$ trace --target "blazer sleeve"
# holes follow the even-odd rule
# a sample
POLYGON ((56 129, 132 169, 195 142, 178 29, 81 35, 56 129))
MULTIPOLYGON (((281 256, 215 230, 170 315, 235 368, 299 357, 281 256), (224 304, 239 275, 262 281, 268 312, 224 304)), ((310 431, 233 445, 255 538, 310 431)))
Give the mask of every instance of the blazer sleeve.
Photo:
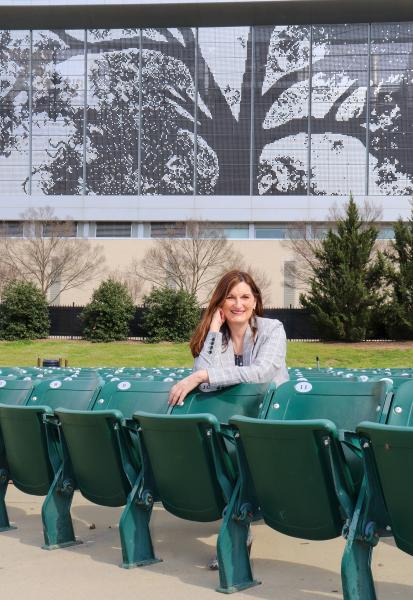
POLYGON ((199 356, 194 359, 194 371, 205 369, 212 367, 218 367, 220 364, 220 356, 222 349, 222 332, 209 332, 206 337, 199 356))
POLYGON ((286 347, 286 335, 282 323, 278 321, 274 321, 270 326, 267 331, 262 332, 259 347, 251 365, 239 367, 235 366, 227 367, 217 367, 213 364, 204 366, 198 368, 207 368, 210 385, 225 386, 240 383, 265 383, 276 379, 279 374, 285 370, 286 347))

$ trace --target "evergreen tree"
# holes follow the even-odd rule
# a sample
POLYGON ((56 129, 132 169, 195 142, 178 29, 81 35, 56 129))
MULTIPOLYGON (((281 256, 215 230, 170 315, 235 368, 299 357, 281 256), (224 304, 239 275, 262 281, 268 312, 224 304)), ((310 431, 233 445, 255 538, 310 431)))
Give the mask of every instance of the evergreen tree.
POLYGON ((123 340, 127 339, 129 331, 129 324, 134 315, 134 304, 126 285, 111 278, 101 283, 99 287, 93 293, 91 302, 85 308, 82 312, 81 317, 83 321, 83 334, 86 339, 97 342, 105 342, 123 340))
POLYGON ((325 238, 315 250, 316 264, 309 282, 310 292, 301 295, 300 299, 302 306, 310 311, 318 328, 320 339, 353 342, 364 340, 369 332, 375 310, 381 299, 381 289, 384 271, 384 259, 380 252, 374 257, 374 247, 378 232, 375 226, 362 220, 354 200, 351 196, 344 216, 337 221, 336 230, 330 229, 325 238))
POLYGON ((386 280, 390 288, 390 302, 385 306, 384 315, 387 332, 390 337, 398 339, 413 339, 413 207, 411 217, 406 221, 399 220, 394 226, 394 239, 391 244, 389 251, 385 253, 386 259, 386 280))
POLYGON ((0 337, 7 340, 28 339, 46 338, 49 334, 50 324, 47 301, 45 295, 37 286, 30 282, 22 281, 12 281, 6 285, 3 291, 0 315, 0 337))

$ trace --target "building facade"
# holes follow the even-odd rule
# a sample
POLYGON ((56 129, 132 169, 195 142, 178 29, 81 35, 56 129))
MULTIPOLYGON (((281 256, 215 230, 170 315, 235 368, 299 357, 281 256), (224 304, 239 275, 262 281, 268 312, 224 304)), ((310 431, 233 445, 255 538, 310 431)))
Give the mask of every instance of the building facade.
MULTIPOLYGON (((58 218, 73 221, 73 234, 104 245, 109 270, 126 272, 131 258, 139 259, 154 240, 172 232, 178 237, 186 236, 185 222, 201 221, 206 235, 226 235, 251 265, 265 271, 272 282, 268 302, 280 306, 298 303, 293 281, 285 285, 285 273, 295 256, 287 238, 292 228, 306 235, 323 235, 331 206, 342 207, 351 193, 360 203, 366 199, 381 211, 381 238, 391 238, 393 220, 409 216, 413 177, 413 21, 376 21, 331 23, 299 22, 292 16, 262 24, 253 22, 221 26, 217 4, 216 25, 204 27, 201 13, 190 26, 127 26, 131 21, 125 12, 124 28, 114 27, 84 27, 81 11, 78 28, 61 26, 47 28, 31 27, 29 9, 21 2, 23 19, 0 31, 0 215, 7 236, 25 236, 24 220, 28 209, 50 206, 58 218)), ((96 282, 59 299, 60 303, 87 301, 96 282)), ((120 3, 118 21, 127 3, 120 3)), ((81 2, 83 8, 97 3, 81 2)))

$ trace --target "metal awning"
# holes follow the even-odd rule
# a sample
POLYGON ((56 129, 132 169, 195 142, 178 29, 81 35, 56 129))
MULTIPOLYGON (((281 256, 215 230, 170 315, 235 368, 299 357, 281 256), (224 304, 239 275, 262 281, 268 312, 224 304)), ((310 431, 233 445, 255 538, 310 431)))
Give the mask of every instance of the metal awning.
POLYGON ((16 2, 0 2, 0 23, 2 29, 113 28, 151 26, 155 27, 259 25, 352 23, 413 21, 413 0, 330 0, 280 0, 229 2, 224 1, 198 2, 189 1, 173 2, 161 1, 120 4, 99 4, 94 1, 75 4, 62 3, 53 5, 42 2, 37 6, 34 1, 29 4, 16 2))

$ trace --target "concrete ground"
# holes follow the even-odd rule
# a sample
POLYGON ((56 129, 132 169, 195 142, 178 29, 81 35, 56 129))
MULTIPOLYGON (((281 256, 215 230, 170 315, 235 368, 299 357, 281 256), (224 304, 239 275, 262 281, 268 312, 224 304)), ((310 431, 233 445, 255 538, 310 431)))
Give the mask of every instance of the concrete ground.
MULTIPOLYGON (((84 543, 78 546, 49 552, 40 549, 43 541, 40 514, 42 498, 28 496, 9 486, 7 501, 10 517, 18 529, 0 533, 0 599, 13 600, 23 598, 30 600, 92 600, 125 600, 141 598, 145 600, 183 599, 218 599, 223 597, 214 591, 218 581, 217 572, 208 571, 205 565, 213 553, 218 525, 185 522, 172 516, 159 507, 155 508, 152 520, 152 530, 156 553, 164 562, 143 568, 128 570, 119 568, 121 556, 117 525, 121 509, 111 509, 95 506, 76 494, 72 511, 76 534, 84 543)), ((254 574, 263 584, 233 596, 241 600, 251 599, 292 600, 325 600, 329 598, 342 598, 340 578, 340 561, 345 541, 341 539, 324 542, 310 542, 281 535, 263 524, 253 525, 254 542, 252 552, 254 574)), ((413 558, 397 549, 392 540, 381 541, 374 551, 373 568, 379 600, 413 599, 413 558)))

